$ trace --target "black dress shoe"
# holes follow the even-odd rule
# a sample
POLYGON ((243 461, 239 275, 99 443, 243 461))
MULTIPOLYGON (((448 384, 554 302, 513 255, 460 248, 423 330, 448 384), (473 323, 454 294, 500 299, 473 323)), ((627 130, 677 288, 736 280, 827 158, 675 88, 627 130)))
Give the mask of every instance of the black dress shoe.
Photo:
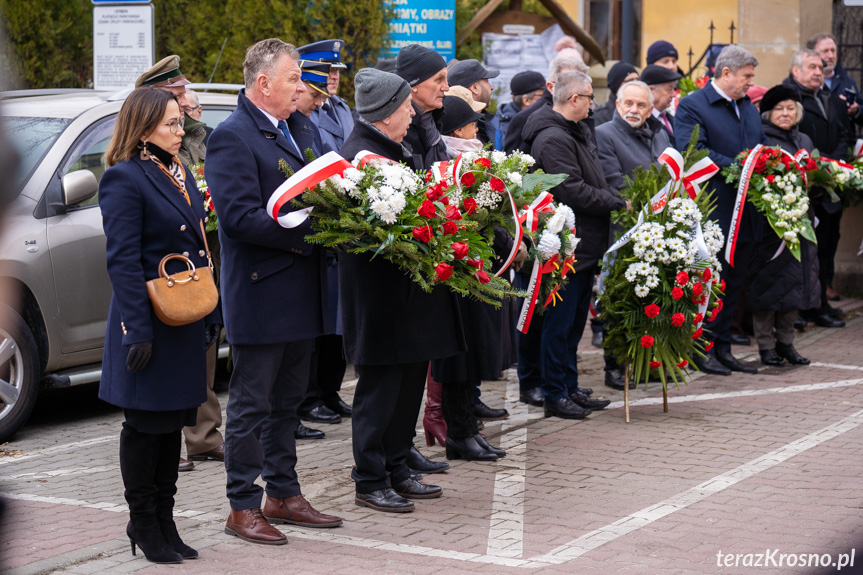
POLYGON ((410 476, 411 478, 416 480, 420 480, 423 478, 422 474, 414 470, 409 468, 410 476))
POLYGON ((759 354, 761 359, 761 362, 769 366, 780 366, 785 364, 784 359, 779 355, 775 349, 769 349, 767 350, 759 350, 759 354))
POLYGON ((341 422, 341 416, 324 405, 320 405, 307 412, 299 414, 300 419, 316 423, 337 424, 341 422))
POLYGON ((574 403, 583 408, 595 411, 603 409, 611 403, 610 400, 598 399, 593 399, 578 390, 575 393, 571 394, 570 398, 574 403))
POLYGON ((591 388, 579 387, 578 389, 580 393, 581 393, 587 396, 592 396, 593 392, 593 389, 591 388))
POLYGON ((406 499, 431 499, 441 497, 442 493, 441 487, 433 485, 428 485, 409 478, 393 486, 393 489, 397 495, 406 499))
POLYGON ((337 396, 334 400, 327 401, 326 406, 333 412, 343 418, 350 418, 352 415, 352 407, 353 406, 349 405, 337 396))
POLYGON ((325 437, 325 433, 322 431, 305 427, 302 423, 298 423, 298 426, 294 433, 295 439, 299 440, 308 439, 322 439, 325 437))
POLYGON ((777 354, 787 360, 790 364, 799 365, 810 365, 810 360, 801 356, 794 347, 793 344, 784 344, 777 342, 776 349, 777 354))
POLYGON ((506 456, 505 450, 495 447, 488 443, 484 437, 480 434, 476 434, 474 437, 478 445, 487 451, 495 454, 498 458, 502 458, 506 456))
POLYGON ((717 360, 723 365, 732 371, 736 371, 751 374, 757 373, 757 369, 753 366, 745 364, 736 359, 732 354, 730 348, 728 349, 717 349, 715 353, 717 360))
POLYGON ((731 370, 718 361, 714 354, 713 350, 707 352, 706 357, 703 358, 697 355, 693 357, 693 365, 702 372, 710 374, 721 375, 727 376, 731 374, 731 370))
POLYGON ((821 313, 825 313, 831 317, 838 319, 843 319, 845 314, 844 310, 827 305, 826 307, 821 307, 821 313))
MULTIPOLYGON (((624 390, 626 384, 625 381, 625 375, 623 371, 624 370, 617 369, 613 370, 605 370, 605 385, 610 388, 617 390, 624 390)), ((634 381, 629 383, 629 389, 635 389, 636 385, 634 381)))
POLYGON ((519 399, 520 402, 535 406, 542 406, 544 401, 544 395, 540 387, 536 387, 531 389, 530 389, 525 392, 520 394, 519 399))
POLYGON ((406 460, 407 465, 411 469, 421 473, 428 474, 442 473, 449 469, 449 464, 445 462, 437 462, 428 459, 412 445, 406 460))
POLYGON ((395 513, 406 513, 414 510, 414 505, 411 501, 400 496, 391 488, 377 490, 370 493, 355 493, 355 502, 357 506, 364 506, 379 511, 395 513))
POLYGON ((834 328, 840 328, 845 327, 846 324, 844 320, 832 317, 826 313, 821 313, 814 318, 814 323, 819 326, 823 327, 834 328))
POLYGON ((495 409, 491 408, 479 400, 476 400, 474 408, 474 414, 477 418, 488 421, 491 420, 498 420, 508 418, 510 413, 505 409, 495 409))
POLYGON ((568 397, 564 397, 554 401, 546 399, 544 405, 544 412, 545 417, 558 417, 566 419, 583 419, 592 412, 592 410, 583 408, 576 404, 568 397))
POLYGON ((454 439, 448 436, 445 443, 446 449, 446 456, 448 460, 461 459, 468 461, 497 461, 498 456, 479 445, 474 436, 462 439, 454 439))
POLYGON ((733 345, 743 345, 747 346, 751 344, 751 340, 748 336, 739 334, 730 334, 730 343, 733 345))

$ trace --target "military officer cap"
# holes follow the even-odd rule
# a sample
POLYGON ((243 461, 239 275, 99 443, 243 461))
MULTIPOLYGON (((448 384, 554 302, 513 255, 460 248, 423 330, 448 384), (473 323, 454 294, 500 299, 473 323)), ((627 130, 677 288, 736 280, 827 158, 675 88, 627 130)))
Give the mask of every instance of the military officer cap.
POLYGON ((190 83, 180 71, 179 66, 180 58, 176 55, 172 55, 162 59, 152 67, 139 76, 135 84, 136 88, 147 85, 163 88, 181 87, 190 83))
POLYGON ((344 40, 336 39, 330 39, 312 43, 298 48, 300 56, 300 62, 315 62, 329 65, 334 68, 344 69, 348 67, 341 61, 340 53, 345 44, 344 40))
POLYGON ((329 97, 330 95, 327 89, 328 78, 330 65, 317 62, 301 61, 301 79, 309 86, 313 89, 329 97))

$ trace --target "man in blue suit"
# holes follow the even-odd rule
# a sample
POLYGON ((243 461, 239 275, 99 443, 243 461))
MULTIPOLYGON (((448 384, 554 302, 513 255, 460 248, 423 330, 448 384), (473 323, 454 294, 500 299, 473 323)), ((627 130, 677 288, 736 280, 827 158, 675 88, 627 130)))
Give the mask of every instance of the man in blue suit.
MULTIPOLYGON (((723 48, 716 61, 714 79, 702 89, 681 100, 674 119, 674 133, 678 150, 685 150, 696 124, 699 128, 697 144, 700 149, 707 149, 712 160, 720 169, 732 164, 739 153, 764 141, 759 113, 746 94, 753 82, 757 60, 750 52, 736 45, 730 45, 723 48)), ((762 216, 747 202, 742 211, 733 268, 725 259, 723 250, 720 260, 723 268, 721 274, 726 283, 723 309, 711 325, 715 346, 704 358, 697 358, 694 362, 701 371, 729 376, 732 370, 754 374, 757 370, 753 366, 741 363, 731 353, 731 340, 730 327, 734 316, 736 305, 750 271, 751 256, 755 254, 762 235, 762 216)), ((726 183, 719 177, 714 177, 709 184, 715 189, 717 205, 713 215, 729 242, 728 235, 736 197, 736 186, 726 183)))
POLYGON ((289 523, 310 527, 334 527, 341 524, 341 518, 319 513, 303 498, 295 468, 297 460, 294 432, 297 426, 297 408, 305 393, 313 340, 324 331, 326 280, 324 251, 304 241, 311 230, 308 220, 293 229, 282 228, 267 212, 268 198, 286 178, 279 165, 285 163, 295 172, 305 164, 302 151, 313 146, 306 132, 290 133, 285 121, 296 110, 298 98, 304 90, 298 63, 299 55, 293 46, 275 38, 258 42, 247 50, 243 67, 245 88, 239 92, 237 109, 210 135, 205 172, 220 221, 219 230, 222 252, 222 299, 227 337, 233 348, 233 365, 227 411, 225 461, 230 512, 224 531, 251 542, 276 545, 288 543, 284 535, 267 522, 289 523), (266 502, 261 510, 262 488, 254 483, 259 475, 266 484, 266 502))

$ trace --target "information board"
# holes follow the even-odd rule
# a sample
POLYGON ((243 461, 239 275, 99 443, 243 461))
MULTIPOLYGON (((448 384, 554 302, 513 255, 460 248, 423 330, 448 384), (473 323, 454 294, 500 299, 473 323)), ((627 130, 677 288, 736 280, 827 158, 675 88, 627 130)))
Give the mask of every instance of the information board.
POLYGON ((125 89, 133 86, 138 76, 154 65, 154 9, 152 4, 136 3, 128 3, 120 5, 107 5, 101 3, 94 5, 94 50, 94 89, 125 89))
POLYGON ((395 58, 402 47, 409 44, 420 44, 441 54, 447 62, 455 57, 455 0, 392 0, 392 4, 398 16, 389 22, 390 46, 384 50, 382 57, 395 58))

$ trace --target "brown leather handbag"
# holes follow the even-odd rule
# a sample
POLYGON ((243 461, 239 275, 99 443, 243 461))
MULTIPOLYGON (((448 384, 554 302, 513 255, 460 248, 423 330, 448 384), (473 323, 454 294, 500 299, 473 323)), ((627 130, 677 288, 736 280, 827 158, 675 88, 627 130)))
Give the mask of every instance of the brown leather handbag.
POLYGON ((210 252, 207 244, 202 222, 200 222, 205 244, 209 266, 198 269, 186 255, 174 253, 166 255, 159 264, 159 277, 146 282, 148 294, 157 317, 164 323, 171 326, 181 326, 201 320, 212 312, 218 304, 219 294, 214 281, 210 252), (172 260, 182 261, 188 266, 186 270, 170 275, 166 273, 166 263, 172 260))

